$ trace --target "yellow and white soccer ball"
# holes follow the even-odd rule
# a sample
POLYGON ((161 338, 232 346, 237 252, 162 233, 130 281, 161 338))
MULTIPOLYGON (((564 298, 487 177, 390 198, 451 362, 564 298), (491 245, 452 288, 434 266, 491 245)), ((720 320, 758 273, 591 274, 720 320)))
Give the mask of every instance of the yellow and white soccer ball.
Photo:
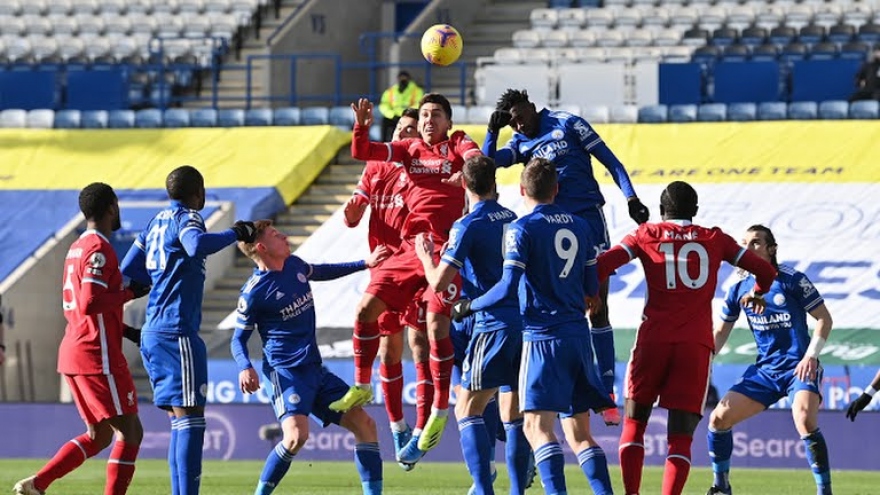
POLYGON ((421 51, 426 60, 432 64, 442 66, 447 66, 456 62, 462 53, 463 43, 461 36, 455 28, 446 24, 438 24, 432 26, 426 30, 421 39, 421 51))

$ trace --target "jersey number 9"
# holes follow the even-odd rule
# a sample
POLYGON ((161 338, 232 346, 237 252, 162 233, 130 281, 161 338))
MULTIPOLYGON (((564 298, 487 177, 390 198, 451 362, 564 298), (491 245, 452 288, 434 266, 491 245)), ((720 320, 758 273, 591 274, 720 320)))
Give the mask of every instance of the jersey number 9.
POLYGON ((575 262, 578 250, 578 240, 574 233, 568 229, 561 229, 556 232, 554 240, 554 246, 557 254, 561 259, 565 261, 565 265, 559 275, 559 278, 567 278, 571 271, 575 262))

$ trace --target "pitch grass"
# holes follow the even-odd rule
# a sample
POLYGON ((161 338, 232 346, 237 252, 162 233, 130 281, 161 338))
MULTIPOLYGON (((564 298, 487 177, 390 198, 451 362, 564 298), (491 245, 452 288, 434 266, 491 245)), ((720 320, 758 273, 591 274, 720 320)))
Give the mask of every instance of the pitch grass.
MULTIPOLYGON (((423 462, 411 473, 405 473, 394 464, 385 464, 385 495, 465 495, 470 482, 465 467, 457 464, 423 462)), ((275 493, 280 494, 324 495, 361 494, 360 486, 353 463, 295 461, 285 479, 275 493)), ((806 466, 801 470, 779 470, 735 469, 732 478, 736 495, 802 495, 816 493, 812 477, 806 466)), ((209 461, 205 463, 201 493, 207 495, 251 495, 262 467, 261 461, 209 461)), ((48 491, 48 495, 98 495, 103 493, 106 463, 94 459, 55 484, 48 491)), ((133 495, 169 495, 167 464, 159 459, 138 461, 135 478, 128 492, 133 495)), ((877 495, 880 484, 880 472, 837 471, 832 474, 835 493, 839 495, 877 495)), ((31 474, 43 464, 42 460, 0 460, 0 494, 8 493, 15 481, 31 474)), ((711 481, 711 471, 705 467, 692 470, 684 494, 704 495, 711 481)), ((566 471, 569 493, 574 494, 592 493, 578 467, 569 464, 566 471)), ((659 494, 662 474, 660 468, 647 468, 644 475, 642 495, 659 494)), ((495 486, 496 494, 506 494, 508 487, 502 466, 495 486)), ((618 467, 611 466, 616 494, 623 494, 618 467)), ((538 480, 526 494, 539 495, 543 493, 538 480)))

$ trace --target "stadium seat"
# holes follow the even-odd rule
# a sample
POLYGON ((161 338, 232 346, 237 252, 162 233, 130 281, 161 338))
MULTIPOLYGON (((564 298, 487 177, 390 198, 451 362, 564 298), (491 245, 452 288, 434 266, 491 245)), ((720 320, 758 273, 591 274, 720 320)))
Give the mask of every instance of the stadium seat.
POLYGON ((638 122, 639 110, 635 105, 618 105, 610 107, 610 121, 616 123, 634 123, 638 122))
POLYGON ((283 108, 278 108, 274 109, 273 122, 274 126, 295 126, 300 124, 300 109, 297 107, 285 107, 283 108))
POLYGON ((810 60, 832 60, 838 57, 838 49, 837 44, 830 42, 821 42, 813 45, 810 52, 809 57, 810 60))
POLYGON ((858 60, 861 61, 865 59, 869 51, 869 47, 866 43, 859 41, 845 43, 841 46, 840 53, 841 58, 858 60))
POLYGON ((706 104, 700 105, 697 112, 697 120, 703 122, 718 122, 725 121, 727 117, 727 107, 725 104, 717 103, 706 104))
POLYGON ((245 114, 244 110, 238 109, 222 109, 217 112, 217 126, 222 127, 239 127, 244 125, 244 118, 245 114))
POLYGON ((805 44, 798 42, 793 42, 783 47, 779 55, 780 61, 787 62, 793 62, 802 60, 806 58, 808 52, 808 48, 805 44))
POLYGON ((880 25, 872 23, 868 23, 863 25, 859 27, 858 34, 857 36, 859 41, 866 43, 871 44, 877 43, 880 39, 880 25))
POLYGON ((557 20, 558 29, 573 31, 579 30, 584 26, 586 19, 586 14, 584 10, 579 8, 563 8, 558 11, 557 20))
POLYGON ((610 121, 610 112, 608 107, 604 105, 588 105, 583 107, 581 114, 583 118, 592 124, 597 123, 606 123, 610 121))
POLYGON ((745 45, 734 44, 725 47, 721 58, 722 62, 744 62, 749 58, 750 54, 749 47, 745 45))
MULTIPOLYGON (((132 128, 135 126, 135 112, 131 110, 112 110, 107 115, 107 128, 121 129, 132 128)), ((84 126, 85 128, 85 121, 84 126)))
POLYGON ((742 31, 740 38, 740 43, 753 47, 764 44, 768 37, 768 33, 766 29, 759 27, 748 27, 742 31))
POLYGON ((329 124, 334 125, 347 130, 351 130, 355 122, 354 114, 349 106, 337 106, 329 109, 328 120, 329 124))
POLYGON ((540 8, 531 10, 529 21, 533 29, 542 29, 547 30, 554 29, 558 21, 558 14, 555 9, 543 8, 540 8))
POLYGON ((668 114, 668 120, 671 122, 682 123, 693 122, 697 120, 697 105, 685 104, 687 105, 673 105, 669 107, 668 114))
POLYGON ((201 108, 199 109, 195 109, 190 112, 190 127, 213 127, 217 126, 217 110, 210 108, 201 108))
POLYGON ((135 126, 139 128, 160 128, 163 126, 162 111, 158 109, 144 109, 136 112, 135 117, 135 126))
POLYGON ((829 101, 824 101, 819 104, 818 109, 819 119, 833 120, 846 119, 849 117, 849 107, 848 102, 840 100, 833 100, 829 101))
POLYGON ((638 121, 644 123, 662 123, 667 122, 668 110, 666 105, 653 105, 651 106, 643 107, 638 110, 638 121))
POLYGON ((22 128, 26 127, 26 119, 27 113, 25 110, 17 109, 8 109, 6 110, 0 111, 0 128, 22 128))
POLYGON ((85 129, 103 129, 108 127, 108 121, 109 119, 108 112, 103 110, 91 110, 89 111, 85 111, 81 113, 81 127, 85 129))
POLYGON ((190 127, 190 113, 188 110, 179 108, 171 108, 165 110, 163 117, 164 127, 169 128, 179 128, 190 127))
POLYGON ((681 42, 683 45, 692 46, 704 46, 709 41, 710 33, 706 30, 698 27, 694 27, 684 32, 681 42))
POLYGON ((777 26, 772 28, 769 35, 769 42, 781 47, 790 43, 797 37, 797 31, 794 27, 788 26, 777 26))
POLYGON ((824 39, 826 33, 824 26, 812 25, 806 25, 800 29, 798 40, 800 43, 811 44, 818 43, 824 39))
POLYGON ((731 45, 736 42, 738 35, 737 30, 727 27, 721 27, 713 31, 711 40, 711 44, 715 46, 724 47, 731 45))
POLYGON ((841 44, 852 41, 856 34, 856 30, 855 26, 847 24, 839 24, 829 27, 827 38, 830 42, 841 44))
POLYGON ((854 119, 877 119, 880 115, 880 102, 873 100, 866 100, 862 101, 855 101, 850 104, 849 111, 849 118, 854 119))
POLYGON ((757 119, 757 107, 755 103, 733 103, 727 106, 727 121, 737 121, 742 122, 753 121, 757 119))
POLYGON ((753 48, 751 56, 751 61, 774 62, 778 59, 779 51, 776 45, 772 44, 764 44, 753 48))
POLYGON ((36 109, 28 111, 26 118, 26 125, 28 128, 49 129, 54 128, 55 111, 50 109, 36 109))
POLYGON ((78 110, 61 110, 55 113, 54 127, 60 129, 76 129, 80 128, 81 118, 81 112, 78 110))
MULTIPOLYGON (((271 126, 273 117, 271 108, 255 108, 249 109, 245 112, 244 126, 271 126)), ((350 107, 348 112, 351 113, 350 107)))
POLYGON ((758 120, 785 120, 787 117, 787 105, 783 102, 763 102, 758 105, 757 112, 758 120))
MULTIPOLYGON (((307 107, 302 109, 301 110, 301 125, 327 125, 329 122, 329 109, 326 107, 307 107)), ((350 108, 348 113, 351 113, 350 108)))
POLYGON ((817 104, 814 102, 808 102, 803 101, 799 102, 794 102, 789 104, 788 111, 788 118, 791 120, 811 120, 817 118, 818 114, 817 104))
POLYGON ((692 61, 699 64, 706 65, 711 65, 715 63, 721 55, 721 51, 718 47, 708 45, 697 48, 692 55, 692 61))

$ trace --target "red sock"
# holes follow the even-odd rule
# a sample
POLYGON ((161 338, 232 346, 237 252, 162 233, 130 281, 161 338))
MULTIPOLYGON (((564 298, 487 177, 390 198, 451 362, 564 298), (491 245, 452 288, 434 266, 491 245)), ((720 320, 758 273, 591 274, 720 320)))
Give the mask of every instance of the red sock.
POLYGON ((639 493, 644 462, 644 435, 647 424, 627 417, 624 420, 619 449, 619 457, 622 477, 626 494, 637 494, 639 493))
POLYGON ((416 400, 417 416, 415 428, 420 430, 424 428, 430 414, 430 407, 432 403, 434 394, 434 387, 431 378, 430 368, 428 362, 415 362, 416 372, 416 400))
POLYGON ((62 445, 51 460, 38 472, 34 481, 34 486, 39 490, 44 491, 49 487, 51 483, 69 473, 81 465, 89 458, 94 456, 101 450, 87 433, 74 438, 62 445))
POLYGON ((105 495, 125 495, 133 477, 135 469, 135 463, 139 449, 139 445, 128 444, 118 440, 114 445, 108 460, 107 469, 107 481, 105 487, 105 495))
POLYGON ((382 379, 382 389, 386 410, 390 421, 395 422, 402 420, 404 418, 402 404, 403 379, 402 375, 403 371, 402 367, 402 363, 398 362, 390 365, 380 364, 380 375, 382 379))
POLYGON ((448 336, 439 340, 430 340, 430 367, 432 380, 435 390, 433 403, 433 407, 439 410, 448 409, 450 390, 450 383, 451 373, 454 362, 454 350, 451 338, 448 336))
POLYGON ((378 353, 380 342, 380 334, 378 321, 364 322, 356 321, 354 327, 353 343, 355 370, 355 381, 356 385, 369 385, 371 382, 372 370, 373 364, 378 353))
POLYGON ((668 453, 665 465, 662 487, 662 495, 680 495, 682 492, 688 477, 691 464, 691 450, 692 436, 683 434, 668 434, 668 453))

